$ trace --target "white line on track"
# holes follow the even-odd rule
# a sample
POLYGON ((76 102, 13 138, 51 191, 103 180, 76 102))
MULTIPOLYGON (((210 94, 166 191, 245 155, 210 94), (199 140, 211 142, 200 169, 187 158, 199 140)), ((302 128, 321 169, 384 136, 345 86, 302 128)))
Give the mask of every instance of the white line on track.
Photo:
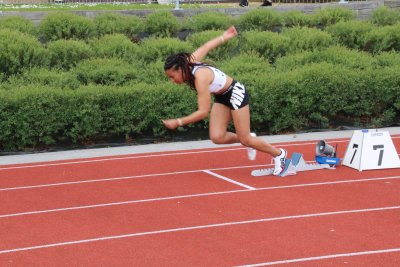
MULTIPOLYGON (((0 167, 0 171, 5 170, 15 169, 34 168, 41 167, 56 166, 77 164, 90 163, 108 161, 122 160, 131 159, 141 158, 158 157, 170 156, 183 155, 205 153, 222 152, 229 151, 242 150, 247 149, 244 147, 240 147, 236 148, 231 148, 219 149, 205 150, 195 151, 177 152, 161 154, 149 154, 137 156, 115 157, 111 156, 112 158, 109 157, 105 158, 100 158, 84 159, 75 161, 61 162, 49 163, 49 162, 41 164, 23 165, 14 166, 10 167, 0 167)), ((315 145, 315 141, 311 143, 303 142, 305 143, 290 143, 286 142, 282 144, 277 143, 279 147, 299 146, 310 145, 315 145)), ((349 142, 349 139, 330 139, 327 141, 338 143, 349 142)), ((400 138, 400 136, 392 136, 392 139, 400 138)))
MULTIPOLYGON (((85 180, 70 182, 64 182, 49 184, 34 185, 30 186, 26 186, 7 188, 0 188, 0 191, 5 191, 25 189, 29 189, 45 187, 60 186, 76 184, 84 183, 103 182, 110 181, 114 181, 130 179, 134 179, 150 177, 163 176, 171 175, 186 174, 200 172, 205 171, 201 169, 196 170, 192 170, 175 172, 160 173, 140 175, 109 178, 96 179, 90 180, 85 180)), ((269 165, 250 165, 248 166, 241 166, 229 167, 209 169, 210 171, 227 170, 234 169, 249 168, 264 167, 269 165)))
MULTIPOLYGON (((42 184, 26 186, 22 186, 5 188, 0 188, 0 192, 3 191, 19 190, 24 189, 32 189, 46 187, 62 186, 87 183, 104 182, 116 181, 121 180, 134 179, 150 177, 173 175, 186 174, 200 172, 205 171, 201 169, 196 170, 192 170, 173 172, 159 173, 139 175, 129 176, 116 177, 96 179, 87 180, 83 180, 70 182, 63 182, 47 184, 42 184)), ((234 166, 230 167, 219 168, 207 169, 210 171, 228 170, 232 169, 253 168, 265 168, 273 164, 262 164, 260 165, 234 166)), ((314 161, 307 161, 307 163, 314 163, 314 161)))
POLYGON ((98 204, 93 205, 79 206, 63 208, 44 210, 26 212, 10 214, 6 214, 0 215, 0 219, 4 218, 22 216, 56 212, 60 212, 85 209, 105 207, 110 206, 125 205, 148 202, 163 201, 177 199, 190 198, 229 194, 245 192, 254 191, 258 191, 280 189, 284 189, 301 187, 305 187, 326 185, 363 182, 374 181, 389 180, 396 179, 400 179, 400 176, 392 176, 390 177, 368 178, 364 179, 346 180, 327 182, 313 183, 282 186, 267 187, 261 188, 256 188, 252 190, 247 189, 239 190, 226 191, 216 192, 195 194, 167 197, 136 200, 98 204))
POLYGON ((245 188, 250 190, 254 190, 257 188, 252 187, 247 185, 231 179, 227 177, 220 175, 209 170, 203 170, 203 172, 207 173, 213 176, 226 181, 230 183, 232 183, 245 188))
POLYGON ((364 255, 379 254, 385 253, 400 252, 400 248, 394 248, 390 249, 376 250, 369 251, 365 251, 349 253, 335 254, 319 256, 303 258, 292 259, 288 260, 284 260, 271 262, 267 262, 254 264, 239 266, 242 267, 249 267, 266 266, 283 264, 294 263, 309 261, 312 261, 328 259, 343 257, 360 256, 364 255))
POLYGON ((67 165, 87 163, 93 163, 97 162, 110 161, 130 159, 157 157, 171 156, 182 155, 196 154, 205 153, 220 152, 240 150, 246 148, 228 148, 226 149, 220 149, 210 150, 178 152, 169 153, 161 154, 148 154, 142 155, 136 156, 138 155, 122 157, 100 158, 86 159, 75 161, 62 162, 48 163, 33 165, 28 165, 8 167, 0 168, 0 172, 2 170, 28 168, 43 167, 52 166, 67 165))
MULTIPOLYGON (((53 166, 68 165, 77 164, 90 163, 108 161, 122 160, 142 158, 158 157, 171 156, 182 155, 197 154, 206 153, 223 152, 228 151, 243 150, 247 148, 243 147, 238 147, 236 148, 215 149, 209 150, 191 151, 181 152, 177 152, 161 154, 151 154, 130 156, 122 157, 102 158, 86 159, 74 161, 49 163, 29 165, 18 166, 6 167, 0 167, 0 171, 4 170, 17 169, 31 168, 53 166)), ((286 143, 278 146, 281 147, 296 146, 311 145, 315 145, 315 141, 311 143, 286 143)), ((331 142, 340 143, 350 141, 348 139, 344 140, 333 141, 329 140, 331 142)))
POLYGON ((306 214, 288 216, 276 217, 242 221, 241 221, 213 224, 193 226, 189 227, 175 228, 154 231, 133 233, 129 234, 109 236, 87 239, 78 240, 66 242, 54 243, 42 245, 34 246, 3 250, 0 250, 0 254, 3 254, 16 252, 33 250, 70 245, 73 245, 100 241, 111 240, 141 236, 161 234, 166 233, 188 231, 202 229, 222 227, 232 226, 237 225, 241 225, 266 222, 273 221, 286 220, 306 218, 336 215, 349 214, 370 212, 391 210, 395 210, 400 209, 400 206, 390 206, 388 207, 384 207, 365 209, 352 210, 348 210, 329 212, 306 214))

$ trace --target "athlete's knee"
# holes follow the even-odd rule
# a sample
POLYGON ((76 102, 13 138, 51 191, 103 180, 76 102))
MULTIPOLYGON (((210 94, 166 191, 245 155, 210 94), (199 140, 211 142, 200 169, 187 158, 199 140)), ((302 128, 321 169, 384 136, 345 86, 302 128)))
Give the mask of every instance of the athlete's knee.
POLYGON ((250 135, 247 135, 243 136, 238 136, 240 143, 244 146, 251 146, 252 140, 253 137, 250 135))
POLYGON ((224 144, 225 142, 225 134, 223 133, 211 133, 210 136, 211 141, 215 144, 224 144))

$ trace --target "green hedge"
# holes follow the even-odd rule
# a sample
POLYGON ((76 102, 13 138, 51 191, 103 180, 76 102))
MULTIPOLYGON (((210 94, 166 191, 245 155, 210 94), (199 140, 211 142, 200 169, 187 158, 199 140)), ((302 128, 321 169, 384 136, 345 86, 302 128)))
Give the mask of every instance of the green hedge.
POLYGON ((48 44, 47 48, 49 60, 49 66, 52 68, 60 68, 68 70, 76 66, 76 64, 82 60, 89 59, 92 55, 92 51, 90 47, 84 41, 76 40, 56 40, 58 41, 53 41, 48 44))
POLYGON ((166 131, 162 125, 160 118, 174 117, 191 111, 196 107, 194 93, 191 91, 181 87, 166 90, 164 85, 154 86, 149 86, 145 84, 137 84, 135 88, 127 87, 120 88, 91 86, 75 90, 62 90, 55 88, 40 86, 28 86, 15 91, 0 90, 0 149, 5 151, 39 147, 45 145, 52 145, 62 142, 79 142, 103 137, 111 134, 127 136, 145 133, 153 135, 160 135, 166 131), (181 101, 182 96, 185 100, 181 101))
POLYGON ((258 31, 272 30, 283 25, 284 21, 283 15, 274 10, 268 9, 254 9, 240 16, 237 23, 239 31, 243 31, 260 30, 258 31))
POLYGON ((55 12, 48 15, 40 22, 39 29, 39 33, 45 41, 53 41, 61 39, 73 39, 86 40, 95 35, 95 30, 93 21, 85 17, 71 13, 65 12, 55 12))
POLYGON ((400 51, 400 21, 399 23, 392 25, 373 29, 367 36, 367 41, 365 46, 365 50, 375 54, 380 53, 384 51, 400 51))
POLYGON ((395 9, 389 9, 389 8, 385 6, 381 6, 376 9, 373 12, 370 19, 373 24, 380 26, 384 26, 393 25, 399 22, 400 22, 400 11, 395 9))
MULTIPOLYGON (((289 71, 293 69, 299 68, 303 66, 315 63, 324 63, 324 62, 338 65, 342 65, 348 68, 362 70, 368 68, 372 68, 376 65, 376 60, 371 54, 350 49, 340 46, 333 46, 317 51, 312 52, 310 51, 304 52, 300 52, 283 57, 278 59, 275 65, 276 69, 284 71, 289 71)), ((393 64, 397 64, 394 61, 393 64)), ((390 62, 387 63, 389 66, 390 62)))
POLYGON ((120 86, 133 80, 137 77, 137 69, 132 65, 120 59, 114 58, 97 58, 83 61, 78 64, 75 70, 78 79, 81 83, 85 85, 92 84, 107 85, 111 85, 120 86))
MULTIPOLYGON (((29 86, 15 90, 0 90, 0 136, 1 150, 13 150, 42 145, 51 145, 61 142, 80 142, 108 136, 117 135, 128 137, 134 135, 146 134, 154 136, 163 136, 167 132, 160 120, 164 118, 172 118, 182 116, 191 112, 196 108, 196 94, 186 87, 178 86, 166 82, 152 85, 137 82, 134 86, 125 87, 95 86, 83 87, 78 90, 64 90, 47 86, 29 86)), ((254 130, 275 133, 286 131, 295 131, 312 128, 328 128, 334 124, 348 120, 358 125, 366 125, 377 127, 391 123, 397 119, 400 113, 400 66, 373 69, 369 68, 362 71, 331 63, 313 63, 287 72, 271 69, 267 72, 247 77, 253 80, 247 84, 251 96, 252 126, 254 130)), ((203 123, 191 127, 204 127, 203 123)))
POLYGON ((115 13, 105 13, 98 16, 94 18, 94 26, 97 36, 101 36, 109 34, 123 34, 131 38, 135 37, 144 30, 144 23, 142 19, 137 16, 131 16, 123 15, 115 13))
POLYGON ((283 36, 288 38, 288 42, 287 47, 289 53, 300 51, 310 51, 317 50, 331 46, 333 43, 332 36, 328 33, 314 28, 302 27, 294 27, 285 29, 282 33, 283 36))
MULTIPOLYGON (((39 36, 23 30, 23 22, 16 20, 0 31, 0 61, 2 70, 0 77, 0 151, 37 149, 62 144, 76 144, 106 140, 116 137, 128 139, 137 136, 164 137, 175 134, 165 129, 160 120, 187 115, 196 109, 196 93, 185 86, 177 86, 168 81, 163 72, 164 59, 170 54, 183 51, 190 52, 209 39, 221 34, 231 17, 210 12, 181 22, 167 10, 141 18, 107 13, 92 20, 68 13, 51 13, 37 28, 39 36), (185 27, 185 38, 178 32, 185 27), (15 30, 10 30, 15 22, 15 30)), ((341 9, 329 9, 310 15, 295 12, 284 14, 268 9, 255 9, 235 20, 239 31, 238 37, 212 51, 205 60, 212 63, 246 85, 251 95, 252 128, 258 132, 277 133, 348 125, 364 127, 379 127, 400 123, 400 28, 395 19, 383 23, 380 9, 373 20, 361 21, 352 20, 352 13, 341 9)), ((207 131, 208 119, 178 130, 184 132, 207 131)))
POLYGON ((340 22, 336 24, 330 26, 326 28, 326 32, 330 34, 335 42, 344 46, 355 49, 362 50, 364 49, 367 42, 367 36, 374 28, 373 24, 365 21, 349 21, 347 22, 340 22))
POLYGON ((44 67, 40 68, 38 67, 34 67, 20 74, 9 77, 8 82, 9 83, 3 84, 3 88, 7 88, 9 90, 15 90, 28 84, 35 84, 45 86, 49 86, 54 88, 69 89, 78 89, 82 84, 78 80, 75 73, 63 70, 57 69, 49 69, 44 67))
POLYGON ((164 60, 168 55, 183 51, 187 52, 191 52, 194 48, 190 43, 182 41, 178 39, 174 38, 148 38, 141 43, 139 51, 137 55, 137 59, 146 63, 154 62, 159 59, 164 60))
POLYGON ((105 35, 97 39, 92 42, 92 46, 94 53, 97 57, 110 58, 118 58, 126 60, 128 62, 134 62, 137 57, 138 45, 133 43, 128 37, 122 34, 111 34, 109 35, 105 35))
POLYGON ((46 64, 45 50, 42 46, 37 39, 30 35, 13 30, 7 29, 2 29, 0 32, 0 70, 2 74, 6 76, 19 73, 25 68, 44 65, 46 64))
POLYGON ((235 19, 231 16, 227 14, 223 14, 215 11, 210 11, 208 12, 200 13, 190 18, 188 22, 186 22, 191 28, 197 32, 205 31, 210 30, 224 30, 234 23, 235 19))
POLYGON ((176 35, 181 28, 181 25, 177 17, 174 16, 171 12, 163 10, 164 11, 159 11, 152 13, 146 17, 145 22, 145 30, 153 36, 158 37, 172 37, 176 35))
POLYGON ((274 32, 266 31, 248 31, 243 34, 243 38, 240 45, 241 51, 252 51, 257 53, 261 56, 268 59, 271 62, 275 62, 278 58, 283 56, 288 52, 290 39, 280 34, 274 32))
POLYGON ((327 7, 318 10, 314 13, 312 15, 317 23, 319 25, 323 27, 329 26, 342 21, 348 21, 354 19, 355 19, 355 14, 352 10, 345 7, 327 7))
MULTIPOLYGON (((238 38, 235 38, 211 51, 208 55, 208 57, 212 60, 216 61, 221 60, 228 58, 234 53, 235 53, 235 48, 239 47, 238 46, 238 42, 239 42, 238 38)), ((198 47, 209 40, 218 36, 222 34, 224 32, 222 31, 217 31, 210 30, 206 31, 203 31, 192 35, 188 38, 188 42, 193 46, 191 47, 198 47)))
POLYGON ((311 27, 316 26, 317 21, 314 17, 304 13, 298 10, 292 10, 294 11, 290 11, 283 13, 284 22, 284 26, 287 27, 311 27))
POLYGON ((6 29, 17 30, 23 33, 29 34, 35 36, 37 35, 37 29, 32 21, 26 18, 17 16, 12 16, 8 17, 1 17, 0 20, 0 29, 6 29))

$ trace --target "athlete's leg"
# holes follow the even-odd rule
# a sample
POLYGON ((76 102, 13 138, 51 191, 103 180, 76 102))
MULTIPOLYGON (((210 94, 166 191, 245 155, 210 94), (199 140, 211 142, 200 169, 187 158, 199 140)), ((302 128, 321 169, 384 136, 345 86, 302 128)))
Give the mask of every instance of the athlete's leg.
POLYGON ((281 150, 271 145, 260 138, 256 137, 250 135, 250 118, 249 105, 248 105, 236 110, 231 110, 231 112, 236 132, 238 140, 245 146, 254 148, 255 149, 269 154, 274 157, 281 155, 281 150))
POLYGON ((232 117, 230 108, 222 104, 218 103, 214 103, 211 110, 210 119, 209 131, 210 139, 216 144, 225 144, 238 143, 239 139, 235 133, 229 132, 227 130, 229 122, 232 120, 232 117))

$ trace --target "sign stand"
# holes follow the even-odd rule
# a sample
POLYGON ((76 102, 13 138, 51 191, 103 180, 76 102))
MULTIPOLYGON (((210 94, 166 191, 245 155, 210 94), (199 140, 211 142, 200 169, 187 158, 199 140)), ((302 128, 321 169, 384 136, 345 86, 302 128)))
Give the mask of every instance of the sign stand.
POLYGON ((360 171, 367 170, 393 168, 400 168, 400 159, 389 133, 387 131, 369 130, 355 130, 353 134, 344 156, 343 165, 356 169, 360 171))

